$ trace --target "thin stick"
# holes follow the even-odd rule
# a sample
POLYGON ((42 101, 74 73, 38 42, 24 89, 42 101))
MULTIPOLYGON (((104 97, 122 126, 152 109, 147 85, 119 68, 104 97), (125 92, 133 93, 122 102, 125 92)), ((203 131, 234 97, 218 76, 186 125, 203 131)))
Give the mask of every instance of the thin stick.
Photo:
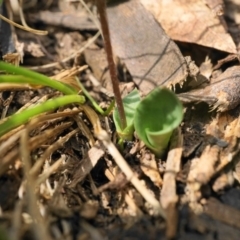
POLYGON ((124 111, 123 104, 121 96, 119 87, 119 83, 117 77, 116 67, 113 59, 113 55, 111 43, 107 17, 106 10, 106 5, 105 0, 97 0, 96 3, 98 11, 100 16, 100 20, 102 31, 103 36, 105 44, 105 48, 107 56, 108 66, 109 64, 109 70, 111 78, 113 89, 113 90, 116 100, 117 107, 119 114, 121 125, 122 130, 124 130, 127 126, 125 113, 124 111))

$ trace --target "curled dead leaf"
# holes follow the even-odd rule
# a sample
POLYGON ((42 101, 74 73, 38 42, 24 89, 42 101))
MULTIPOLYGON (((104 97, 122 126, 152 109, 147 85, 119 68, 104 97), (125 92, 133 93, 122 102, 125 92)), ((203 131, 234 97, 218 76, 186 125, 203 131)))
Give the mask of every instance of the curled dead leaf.
POLYGON ((197 101, 203 101, 213 105, 213 109, 218 109, 218 111, 223 112, 235 108, 240 102, 240 66, 234 66, 229 68, 215 79, 213 79, 212 83, 208 86, 202 89, 198 89, 187 93, 179 94, 179 98, 184 102, 197 101))

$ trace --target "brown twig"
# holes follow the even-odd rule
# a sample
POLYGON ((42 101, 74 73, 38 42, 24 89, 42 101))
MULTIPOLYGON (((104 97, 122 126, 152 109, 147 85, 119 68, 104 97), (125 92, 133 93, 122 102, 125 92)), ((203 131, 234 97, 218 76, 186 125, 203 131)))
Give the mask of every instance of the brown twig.
POLYGON ((105 45, 105 50, 107 55, 107 59, 109 67, 109 70, 112 82, 113 90, 116 100, 117 107, 119 114, 121 125, 122 130, 124 130, 127 126, 126 122, 126 118, 123 106, 123 104, 120 92, 119 85, 117 77, 116 67, 113 59, 113 55, 110 37, 110 35, 107 18, 106 9, 106 4, 105 0, 97 0, 96 3, 97 8, 99 13, 101 26, 102 30, 102 34, 104 39, 105 45))

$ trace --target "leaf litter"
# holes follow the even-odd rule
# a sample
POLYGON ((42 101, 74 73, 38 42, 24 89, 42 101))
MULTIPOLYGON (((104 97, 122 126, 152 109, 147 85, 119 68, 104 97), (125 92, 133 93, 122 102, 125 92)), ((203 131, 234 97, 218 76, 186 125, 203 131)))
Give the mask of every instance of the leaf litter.
MULTIPOLYGON (((146 1, 156 6, 151 14, 138 0, 131 0, 124 3, 118 2, 108 8, 109 21, 114 52, 119 61, 118 72, 123 88, 132 89, 127 86, 132 79, 143 95, 157 86, 163 85, 174 88, 185 107, 185 116, 180 128, 174 132, 168 151, 160 160, 156 157, 136 138, 131 142, 126 142, 121 153, 116 147, 115 129, 111 117, 99 116, 87 107, 82 109, 75 106, 71 106, 41 115, 0 138, 0 152, 1 156, 0 171, 0 201, 1 213, 0 236, 7 235, 6 239, 107 239, 139 239, 143 238, 150 239, 196 239, 237 239, 240 233, 239 218, 239 173, 239 65, 236 50, 238 43, 236 26, 239 16, 237 11, 232 15, 232 5, 240 7, 237 1, 205 1, 168 1, 146 1), (187 30, 191 27, 191 34, 186 36, 181 24, 185 24, 187 30), (164 212, 161 217, 155 215, 161 211, 160 203, 164 212), (152 17, 157 13, 168 13, 167 17, 163 15, 152 17), (191 61, 185 60, 183 56, 191 56, 191 61), (195 61, 196 69, 188 64, 195 61), (199 38, 199 33, 205 32, 204 37, 199 38), (179 21, 179 16, 187 22, 179 21), (135 12, 133 6, 140 10, 135 12), (228 35, 226 25, 230 30, 228 35)), ((109 105, 112 95, 107 76, 108 68, 106 64, 102 41, 99 37, 98 29, 88 12, 79 3, 68 1, 51 1, 24 8, 25 19, 32 26, 36 24, 49 32, 49 36, 36 36, 32 39, 21 31, 16 29, 17 40, 32 47, 24 50, 24 65, 75 86, 73 78, 76 74, 92 95, 104 106, 109 105), (60 21, 66 10, 71 21, 60 21), (73 27, 70 23, 76 18, 81 22, 73 27), (53 24, 47 17, 54 17, 53 24), (35 54, 40 48, 42 54, 35 54), (53 14, 57 10, 58 18, 53 14), (35 42, 30 46, 29 40, 35 42)), ((48 88, 36 88, 32 86, 25 86, 25 92, 14 89, 1 91, 0 106, 2 118, 39 101, 45 101, 57 94, 48 88)), ((88 2, 89 7, 94 11, 94 6, 88 2)))

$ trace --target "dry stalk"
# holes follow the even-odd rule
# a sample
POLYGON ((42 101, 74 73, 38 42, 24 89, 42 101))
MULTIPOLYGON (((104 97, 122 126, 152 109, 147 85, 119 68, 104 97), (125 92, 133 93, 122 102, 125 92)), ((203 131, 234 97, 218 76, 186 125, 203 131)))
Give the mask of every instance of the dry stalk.
POLYGON ((36 161, 35 165, 31 168, 30 173, 31 175, 36 176, 38 172, 44 163, 45 160, 48 159, 51 154, 58 149, 62 147, 63 147, 64 143, 68 141, 72 136, 79 132, 79 129, 75 129, 63 137, 60 138, 47 148, 41 157, 36 161))
POLYGON ((111 46, 110 32, 109 30, 107 17, 106 10, 106 4, 105 0, 97 0, 96 3, 100 18, 101 27, 105 45, 105 50, 106 52, 109 69, 109 71, 111 78, 113 90, 120 119, 121 127, 123 131, 125 129, 127 125, 125 113, 121 96, 117 74, 116 67, 113 57, 112 44, 111 46))
MULTIPOLYGON (((43 144, 51 139, 55 138, 66 129, 70 127, 71 126, 73 122, 66 122, 61 125, 56 127, 53 129, 49 129, 45 131, 41 134, 30 139, 29 138, 28 146, 31 151, 35 149, 39 146, 43 144)), ((18 147, 14 147, 6 156, 0 156, 2 157, 2 161, 0 163, 0 175, 4 173, 8 168, 10 164, 11 164, 18 159, 19 154, 19 150, 18 147)))
POLYGON ((31 160, 30 156, 29 139, 28 132, 29 134, 28 128, 26 127, 21 136, 20 145, 20 153, 24 168, 24 175, 26 182, 26 194, 28 211, 30 215, 33 220, 32 225, 33 223, 33 232, 36 238, 36 239, 40 240, 44 239, 49 240, 51 239, 48 234, 46 230, 47 230, 47 228, 41 215, 37 204, 37 198, 35 194, 35 184, 36 186, 35 178, 32 177, 30 173, 31 163, 30 165, 31 160))

